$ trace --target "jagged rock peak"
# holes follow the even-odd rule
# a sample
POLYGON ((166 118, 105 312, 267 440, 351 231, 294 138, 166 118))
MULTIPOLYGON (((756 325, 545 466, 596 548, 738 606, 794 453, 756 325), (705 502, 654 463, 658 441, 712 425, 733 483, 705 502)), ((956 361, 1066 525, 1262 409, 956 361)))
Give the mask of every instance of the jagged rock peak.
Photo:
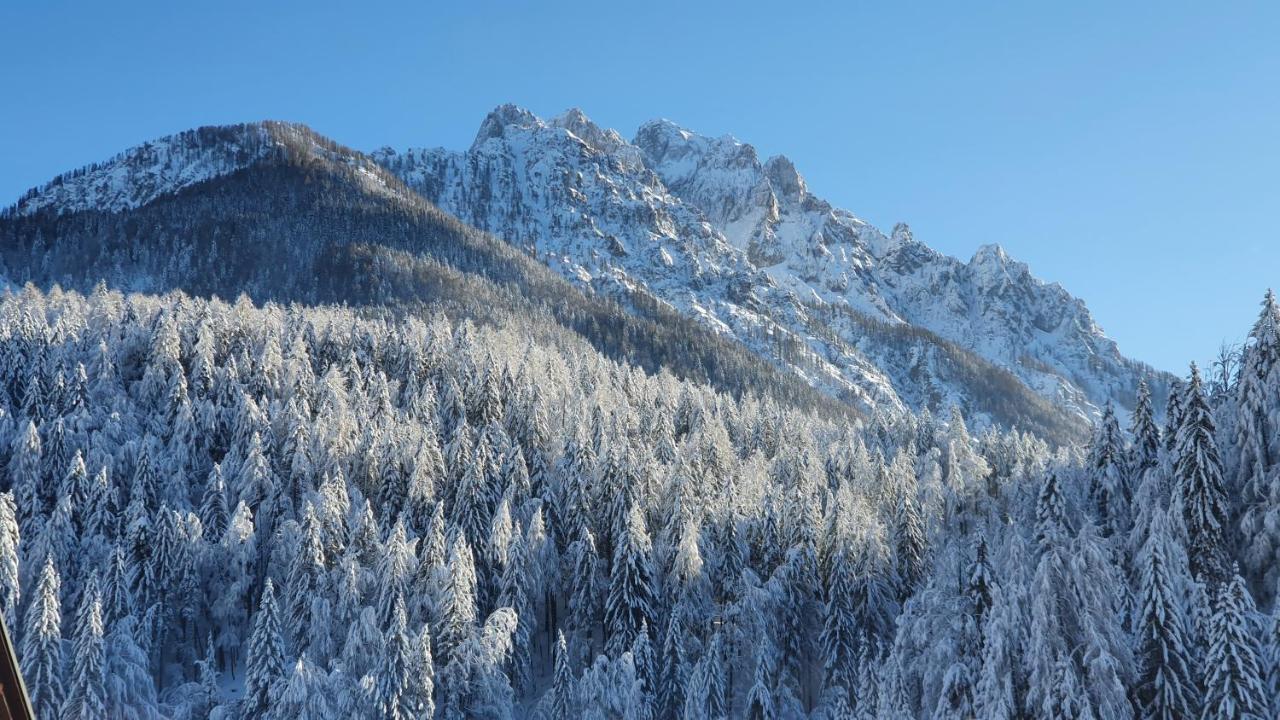
POLYGON ((482 122, 471 148, 476 148, 489 139, 503 137, 508 127, 512 126, 525 128, 538 126, 542 124, 538 117, 528 110, 513 104, 508 103, 499 106, 489 113, 482 122))
POLYGON ((791 201, 798 201, 808 193, 806 183, 790 159, 783 155, 777 155, 768 159, 765 165, 765 172, 774 190, 781 198, 791 201))
POLYGON ((690 131, 669 120, 661 119, 649 121, 641 125, 633 141, 652 165, 669 165, 682 160, 689 160, 690 171, 701 165, 723 169, 760 171, 761 165, 755 148, 728 134, 717 137, 704 136, 690 131))
POLYGON ((1005 265, 1009 263, 1011 259, 1002 246, 996 243, 982 245, 977 249, 969 264, 994 264, 1005 265))

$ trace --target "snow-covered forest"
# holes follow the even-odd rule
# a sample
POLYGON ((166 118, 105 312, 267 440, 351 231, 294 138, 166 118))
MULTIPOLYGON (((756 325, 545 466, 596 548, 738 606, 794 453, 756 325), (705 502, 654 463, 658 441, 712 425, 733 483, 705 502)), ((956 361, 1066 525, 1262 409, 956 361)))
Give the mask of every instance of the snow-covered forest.
POLYGON ((834 418, 651 374, 608 360, 579 340, 530 340, 514 322, 487 325, 347 310, 96 291, 88 295, 29 287, 0 299, 0 599, 40 718, 749 718, 1275 718, 1280 704, 1280 311, 1270 293, 1237 362, 1192 373, 1162 409, 1142 393, 1130 419, 1105 413, 1088 448, 1054 448, 1031 435, 991 430, 973 436, 959 413, 834 418))

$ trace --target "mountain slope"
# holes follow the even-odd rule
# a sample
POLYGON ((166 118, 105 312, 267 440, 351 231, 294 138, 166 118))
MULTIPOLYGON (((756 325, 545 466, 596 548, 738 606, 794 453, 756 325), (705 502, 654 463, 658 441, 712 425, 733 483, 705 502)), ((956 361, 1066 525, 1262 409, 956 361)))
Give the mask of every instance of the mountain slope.
POLYGON ((556 336, 561 342, 587 342, 610 357, 655 372, 662 369, 742 395, 748 392, 844 415, 849 410, 786 373, 779 372, 745 348, 635 291, 626 296, 628 311, 606 298, 586 295, 540 263, 501 240, 472 229, 433 206, 370 159, 298 125, 270 122, 194 131, 162 139, 27 194, 22 202, 0 215, 0 254, 10 280, 87 289, 100 280, 124 290, 151 292, 179 289, 195 294, 233 297, 246 292, 256 301, 348 304, 375 309, 436 309, 482 322, 518 316, 533 333, 556 336), (103 186, 102 178, 142 178, 140 186, 124 181, 103 186), (194 166, 185 168, 171 158, 187 158, 194 166), (84 195, 67 190, 79 185, 84 195))
POLYGON ((648 164, 675 196, 701 210, 732 244, 746 250, 756 265, 765 268, 776 281, 801 293, 813 293, 825 303, 842 304, 890 322, 903 322, 927 329, 1001 364, 1041 393, 1084 411, 1112 400, 1131 407, 1135 376, 1154 375, 1151 369, 1122 357, 1115 343, 1103 334, 1083 303, 1056 284, 1043 283, 996 245, 982 246, 968 263, 935 251, 914 239, 904 224, 888 235, 811 193, 790 160, 780 155, 761 163, 752 147, 730 137, 704 138, 663 120, 643 124, 634 140, 648 164))
POLYGON ((546 122, 514 106, 501 106, 486 118, 468 152, 380 150, 367 157, 294 124, 266 123, 195 130, 145 144, 31 191, 0 217, 10 278, 85 287, 100 279, 130 290, 178 288, 202 294, 250 294, 254 299, 382 305, 428 304, 481 319, 493 313, 534 314, 617 357, 652 370, 663 368, 729 389, 784 396, 806 404, 829 403, 807 387, 864 411, 893 413, 958 405, 978 423, 1020 427, 1050 438, 1078 437, 1096 407, 1109 399, 1127 407, 1138 378, 1149 374, 1159 396, 1164 378, 1124 359, 1094 325, 1083 305, 991 247, 967 264, 934 252, 900 227, 888 236, 814 196, 785 157, 760 162, 753 148, 730 138, 706 139, 665 122, 647 123, 632 143, 574 110, 546 122))
POLYGON ((730 137, 708 139, 661 120, 644 124, 631 144, 614 131, 599 128, 576 109, 547 121, 512 105, 490 112, 468 151, 381 149, 373 157, 433 202, 467 222, 535 252, 565 276, 598 289, 641 286, 676 309, 732 337, 826 391, 872 407, 941 407, 953 403, 1003 425, 1024 422, 1028 413, 1009 413, 992 406, 1027 404, 1026 398, 989 398, 979 386, 1022 386, 1078 418, 1091 418, 1106 401, 1130 407, 1139 378, 1148 377, 1159 397, 1169 378, 1122 356, 1096 325, 1083 304, 1056 285, 1044 284, 997 248, 983 248, 968 264, 941 254, 914 240, 905 225, 888 235, 813 195, 790 161, 780 157, 761 162, 753 148, 730 137), (975 383, 956 379, 940 356, 963 357, 976 374, 1011 374, 1015 382, 975 383), (899 326, 890 347, 868 326, 899 326))

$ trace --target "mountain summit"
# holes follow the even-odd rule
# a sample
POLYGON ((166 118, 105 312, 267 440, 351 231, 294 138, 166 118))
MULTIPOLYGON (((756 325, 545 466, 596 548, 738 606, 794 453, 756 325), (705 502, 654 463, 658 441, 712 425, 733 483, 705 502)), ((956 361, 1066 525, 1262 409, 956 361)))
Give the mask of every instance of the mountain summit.
POLYGON ((932 250, 901 224, 887 234, 814 194, 794 164, 783 155, 761 160, 755 148, 731 136, 705 137, 665 119, 646 122, 628 144, 617 132, 601 128, 576 108, 548 121, 515 106, 501 106, 487 117, 469 151, 379 149, 373 157, 434 203, 468 223, 529 249, 570 279, 601 291, 638 287, 832 393, 866 406, 937 409, 954 403, 990 420, 1014 424, 1028 419, 999 406, 1008 397, 1010 379, 1079 418, 1093 418, 1107 401, 1129 409, 1139 380, 1145 377, 1160 395, 1168 377, 1125 357, 1094 321, 1084 304, 1058 285, 1041 281, 997 246, 982 247, 968 263, 932 250))

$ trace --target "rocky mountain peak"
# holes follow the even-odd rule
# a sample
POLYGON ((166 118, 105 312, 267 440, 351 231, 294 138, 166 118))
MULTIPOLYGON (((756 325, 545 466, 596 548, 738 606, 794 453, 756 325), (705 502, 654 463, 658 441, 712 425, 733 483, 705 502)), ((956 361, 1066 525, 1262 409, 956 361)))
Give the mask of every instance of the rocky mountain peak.
POLYGON ((508 103, 499 106, 489 113, 482 122, 471 147, 476 148, 491 139, 502 138, 507 131, 507 127, 529 128, 541 125, 541 120, 531 112, 519 106, 508 103))
POLYGON ((794 203, 799 202, 808 192, 806 183, 791 160, 783 155, 777 155, 768 159, 765 165, 765 172, 774 190, 781 199, 794 203))

